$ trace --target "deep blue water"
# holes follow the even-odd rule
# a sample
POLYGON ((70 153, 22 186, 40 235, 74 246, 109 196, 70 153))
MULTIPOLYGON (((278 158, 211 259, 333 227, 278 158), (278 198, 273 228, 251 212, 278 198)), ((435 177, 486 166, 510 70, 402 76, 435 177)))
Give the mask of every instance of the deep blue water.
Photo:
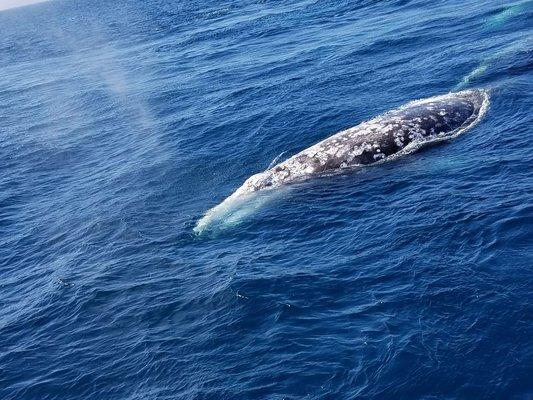
POLYGON ((533 3, 488 1, 266 1, 74 1, 54 1, 0 13, 0 399, 533 399, 532 289, 533 285, 533 171, 532 167, 533 3), (282 152, 285 158, 338 131, 412 100, 464 88, 489 88, 492 104, 481 123, 455 140, 385 164, 308 181, 220 233, 195 236, 192 229, 199 218, 282 152))

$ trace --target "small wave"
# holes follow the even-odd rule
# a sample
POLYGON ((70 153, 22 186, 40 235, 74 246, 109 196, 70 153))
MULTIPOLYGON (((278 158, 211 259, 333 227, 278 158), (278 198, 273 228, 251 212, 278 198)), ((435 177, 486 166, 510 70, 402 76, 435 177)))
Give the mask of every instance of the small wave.
MULTIPOLYGON (((519 68, 523 64, 527 66, 530 65, 530 57, 532 44, 532 40, 528 37, 494 53, 494 54, 483 60, 471 71, 462 78, 459 83, 455 86, 454 90, 460 90, 465 88, 473 81, 489 73, 499 69, 509 72, 509 70, 516 68, 517 63, 519 68)), ((533 5, 533 1, 522 4, 521 7, 516 6, 517 10, 521 10, 526 8, 522 6, 528 4, 533 5)))
POLYGON ((286 152, 287 151, 283 151, 277 156, 273 159, 267 168, 268 169, 272 168, 274 166, 279 162, 282 157, 286 152))
POLYGON ((482 64, 477 67, 469 73, 463 77, 463 78, 457 86, 456 84, 455 90, 459 90, 467 86, 471 81, 479 76, 480 76, 486 72, 488 68, 488 65, 484 64, 482 64))
POLYGON ((524 11, 528 10, 529 7, 533 6, 533 1, 529 0, 526 1, 510 5, 506 7, 501 11, 496 14, 487 20, 485 26, 490 29, 495 29, 500 27, 504 25, 508 21, 512 18, 518 15, 524 11))

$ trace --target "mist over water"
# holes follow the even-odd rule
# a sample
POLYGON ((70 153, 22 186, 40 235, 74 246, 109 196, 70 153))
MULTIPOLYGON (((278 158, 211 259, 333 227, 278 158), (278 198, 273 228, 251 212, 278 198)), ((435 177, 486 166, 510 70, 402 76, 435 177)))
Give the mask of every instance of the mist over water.
POLYGON ((0 399, 529 399, 533 394, 531 383, 532 183, 531 161, 532 3, 391 1, 385 2, 249 1, 239 2, 101 1, 58 0, 0 12, 0 399), (470 88, 489 89, 491 105, 479 124, 453 140, 380 165, 320 177, 254 201, 233 212, 216 228, 198 236, 192 230, 203 215, 233 193, 247 178, 337 132, 413 100, 470 88))
POLYGON ((13 8, 22 7, 34 4, 41 3, 49 0, 2 0, 0 3, 0 11, 8 10, 13 8))

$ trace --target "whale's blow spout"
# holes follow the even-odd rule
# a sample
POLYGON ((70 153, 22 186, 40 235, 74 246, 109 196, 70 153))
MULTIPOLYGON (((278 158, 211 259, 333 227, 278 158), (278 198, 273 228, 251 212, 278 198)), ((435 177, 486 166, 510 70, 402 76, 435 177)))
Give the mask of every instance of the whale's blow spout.
POLYGON ((390 160, 412 152, 429 143, 452 139, 474 126, 486 112, 489 102, 489 95, 487 91, 478 89, 464 91, 413 101, 403 106, 331 136, 276 165, 247 179, 235 192, 221 203, 207 212, 196 224, 194 231, 200 233, 207 229, 214 221, 224 224, 234 225, 266 202, 267 197, 256 197, 258 193, 306 179, 318 174, 390 160))

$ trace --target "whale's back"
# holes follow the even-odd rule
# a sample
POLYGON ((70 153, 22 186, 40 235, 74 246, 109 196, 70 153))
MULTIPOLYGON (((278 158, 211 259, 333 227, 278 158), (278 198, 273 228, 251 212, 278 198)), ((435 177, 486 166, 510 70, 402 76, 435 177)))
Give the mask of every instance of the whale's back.
POLYGON ((273 173, 285 176, 291 173, 293 178, 310 173, 318 173, 353 166, 370 164, 381 161, 394 154, 404 152, 414 144, 419 144, 425 141, 440 140, 453 136, 459 131, 466 129, 477 120, 486 99, 486 92, 479 90, 471 90, 412 102, 354 127, 338 133, 297 154, 290 159, 272 168, 273 173))

